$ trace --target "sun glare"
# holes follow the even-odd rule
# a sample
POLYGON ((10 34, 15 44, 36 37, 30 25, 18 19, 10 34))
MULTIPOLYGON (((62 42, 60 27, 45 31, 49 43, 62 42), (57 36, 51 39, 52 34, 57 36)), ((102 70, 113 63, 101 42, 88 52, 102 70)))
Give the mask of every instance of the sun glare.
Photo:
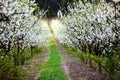
POLYGON ((59 20, 55 19, 53 19, 52 21, 51 19, 50 26, 52 29, 55 35, 59 30, 59 29, 63 27, 64 26, 59 20))

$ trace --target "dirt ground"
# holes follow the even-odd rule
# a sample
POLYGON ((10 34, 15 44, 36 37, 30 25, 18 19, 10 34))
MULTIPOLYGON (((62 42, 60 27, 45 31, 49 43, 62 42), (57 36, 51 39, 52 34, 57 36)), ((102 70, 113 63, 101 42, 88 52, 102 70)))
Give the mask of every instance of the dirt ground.
POLYGON ((24 79, 22 80, 37 80, 37 79, 40 75, 40 71, 42 68, 43 66, 44 68, 44 65, 48 59, 50 51, 49 53, 49 49, 47 45, 44 50, 38 55, 32 58, 27 61, 28 64, 23 66, 22 70, 23 68, 23 72, 27 73, 26 74, 24 79))
POLYGON ((71 54, 65 52, 64 49, 64 47, 63 49, 60 45, 58 48, 60 52, 63 62, 62 62, 61 66, 63 69, 65 73, 68 78, 68 80, 98 80, 99 73, 97 72, 95 68, 90 68, 89 65, 82 64, 84 63, 78 58, 77 58, 71 54))

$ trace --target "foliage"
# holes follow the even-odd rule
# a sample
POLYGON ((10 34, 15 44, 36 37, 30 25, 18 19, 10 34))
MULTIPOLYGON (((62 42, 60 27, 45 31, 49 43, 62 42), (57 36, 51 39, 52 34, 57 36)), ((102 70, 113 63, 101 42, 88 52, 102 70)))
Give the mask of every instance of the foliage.
POLYGON ((67 8, 68 5, 72 5, 72 3, 78 1, 78 0, 49 0, 48 2, 47 0, 35 0, 36 3, 36 2, 39 8, 38 8, 35 10, 35 14, 40 11, 39 10, 44 9, 44 10, 47 10, 47 17, 57 17, 57 13, 60 8, 64 14, 66 12, 68 11, 67 8), (39 9, 40 8, 40 9, 39 9))

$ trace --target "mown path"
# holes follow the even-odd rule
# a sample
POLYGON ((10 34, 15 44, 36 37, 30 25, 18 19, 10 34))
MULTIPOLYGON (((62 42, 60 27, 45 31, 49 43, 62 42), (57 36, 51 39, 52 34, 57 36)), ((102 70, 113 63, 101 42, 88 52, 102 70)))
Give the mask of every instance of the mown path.
POLYGON ((43 69, 41 74, 39 78, 36 80, 67 80, 65 74, 64 76, 64 72, 61 68, 61 58, 58 51, 57 46, 56 47, 55 43, 53 39, 50 44, 50 53, 49 58, 47 62, 44 67, 44 69, 43 69))
POLYGON ((27 73, 26 77, 27 76, 24 80, 99 80, 97 79, 99 74, 97 73, 95 69, 91 68, 88 66, 82 63, 79 58, 76 57, 71 54, 67 53, 63 47, 56 41, 56 45, 54 41, 53 41, 47 46, 46 46, 44 51, 39 55, 32 58, 33 59, 28 60, 29 64, 29 65, 24 66, 23 68, 27 73))

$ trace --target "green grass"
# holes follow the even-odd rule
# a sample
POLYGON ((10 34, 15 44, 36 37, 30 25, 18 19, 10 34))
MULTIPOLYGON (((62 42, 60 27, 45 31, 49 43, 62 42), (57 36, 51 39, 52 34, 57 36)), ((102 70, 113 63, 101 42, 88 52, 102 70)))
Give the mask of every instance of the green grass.
POLYGON ((41 76, 36 80, 67 80, 65 75, 64 74, 64 73, 61 68, 60 66, 61 60, 59 53, 55 44, 53 40, 52 40, 50 44, 50 52, 51 50, 50 56, 46 64, 44 69, 41 74, 41 76))

